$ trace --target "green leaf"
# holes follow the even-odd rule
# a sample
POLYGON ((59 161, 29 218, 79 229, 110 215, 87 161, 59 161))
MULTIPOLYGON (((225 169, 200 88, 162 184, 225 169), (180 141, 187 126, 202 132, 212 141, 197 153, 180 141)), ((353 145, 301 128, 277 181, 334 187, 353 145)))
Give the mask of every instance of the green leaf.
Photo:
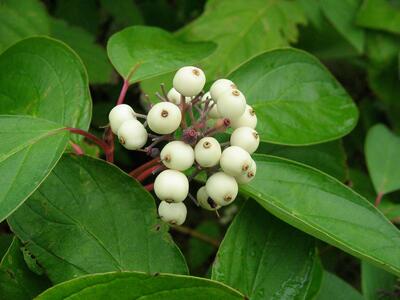
POLYGON ((181 273, 187 273, 187 268, 182 255, 167 232, 168 227, 158 219, 153 198, 140 184, 114 166, 100 160, 83 156, 65 155, 36 193, 7 220, 12 230, 26 245, 29 250, 43 267, 52 281, 56 283, 87 274, 115 271, 135 271, 181 273))
POLYGON ((278 49, 259 55, 240 67, 229 76, 246 96, 248 103, 253 106, 257 113, 258 119, 257 129, 260 135, 261 140, 272 143, 291 145, 305 145, 319 143, 337 139, 349 133, 355 127, 358 117, 358 111, 348 94, 323 65, 314 57, 302 51, 294 49, 278 49))
POLYGON ((357 300, 362 300, 363 298, 361 294, 351 286, 340 278, 333 274, 325 271, 323 277, 321 288, 315 300, 329 300, 336 299, 357 300))
POLYGON ((91 300, 128 300, 138 299, 159 300, 193 299, 200 300, 220 299, 227 300, 243 300, 243 295, 229 287, 217 282, 202 278, 164 274, 156 274, 152 275, 136 272, 118 272, 116 273, 111 273, 91 275, 86 276, 62 283, 49 289, 37 297, 36 300, 57 299, 65 299, 76 300, 80 299, 91 300))
POLYGON ((188 41, 199 41, 210 40, 216 43, 218 47, 214 54, 208 57, 203 65, 207 78, 214 79, 225 76, 246 60, 269 49, 286 46, 293 42, 296 42, 298 34, 297 26, 306 23, 301 7, 295 1, 255 0, 250 0, 246 1, 238 0, 215 0, 207 2, 203 15, 181 30, 177 35, 188 41))
POLYGON ((216 47, 213 43, 205 42, 185 42, 180 40, 171 34, 159 28, 142 26, 131 26, 113 35, 109 40, 107 44, 107 49, 108 55, 112 63, 118 72, 126 79, 135 66, 139 66, 130 79, 131 83, 139 81, 167 73, 175 70, 185 65, 195 64, 212 53, 216 47))
POLYGON ((37 295, 49 287, 50 287, 50 283, 46 277, 37 275, 31 272, 26 265, 20 248, 22 247, 21 242, 16 238, 14 238, 7 252, 0 263, 0 298, 3 299, 24 300, 24 299, 28 300, 32 299, 37 295))
POLYGON ((35 37, 23 40, 12 46, 0 55, 0 114, 15 114, 20 115, 25 114, 49 120, 66 126, 87 129, 90 123, 92 106, 89 92, 87 75, 84 67, 79 57, 64 44, 53 39, 42 37, 35 37))
POLYGON ((0 118, 0 190, 0 222, 8 216, 29 197, 32 192, 38 187, 54 167, 61 156, 67 144, 69 133, 60 126, 49 121, 26 116, 6 116, 2 115, 0 118))
POLYGON ((38 1, 34 0, 2 0, 0 3, 0 53, 13 44, 25 38, 35 35, 47 35, 50 31, 49 26, 49 22, 44 5, 38 1))
POLYGON ((90 81, 93 84, 107 83, 111 80, 112 72, 112 68, 105 51, 101 46, 95 43, 95 37, 79 27, 71 26, 62 20, 52 19, 51 22, 51 36, 55 38, 63 41, 69 45, 80 57, 84 63, 87 69, 90 81))
POLYGON ((372 29, 385 30, 389 32, 396 33, 400 33, 400 7, 399 3, 395 1, 381 0, 364 0, 362 5, 359 10, 356 21, 358 25, 368 28, 372 29))
POLYGON ((335 141, 308 146, 293 147, 266 143, 261 143, 257 151, 259 153, 282 157, 285 158, 300 162, 320 170, 336 178, 343 182, 347 179, 347 175, 346 154, 340 139, 335 141))
POLYGON ((381 124, 377 124, 371 128, 368 132, 365 143, 365 151, 368 168, 375 190, 378 193, 385 194, 400 189, 400 138, 394 134, 383 125, 381 124))
POLYGON ((384 292, 393 292, 396 285, 397 280, 395 276, 366 262, 362 261, 361 268, 361 276, 362 282, 361 282, 364 299, 369 300, 375 300, 388 299, 382 297, 384 292))
MULTIPOLYGON (((216 250, 215 246, 198 239, 199 238, 191 237, 188 241, 188 245, 187 260, 191 270, 193 269, 197 269, 201 267, 210 260, 210 258, 214 256, 216 250)), ((216 239, 220 238, 220 227, 218 223, 212 221, 206 220, 198 225, 195 229, 196 231, 216 239)))
POLYGON ((4 233, 0 233, 0 258, 2 258, 7 251, 13 239, 13 234, 4 233))
POLYGON ((335 179, 315 169, 295 162, 266 155, 254 155, 257 165, 257 176, 248 184, 241 189, 245 194, 254 198, 266 209, 281 219, 303 231, 358 257, 365 259, 395 274, 400 274, 400 259, 398 254, 400 250, 400 231, 395 227, 368 201, 335 179))
POLYGON ((313 268, 316 256, 314 240, 301 232, 282 222, 266 212, 254 201, 248 200, 230 226, 217 254, 212 273, 212 279, 223 282, 239 290, 250 299, 254 300, 261 299, 305 299, 307 294, 313 273, 313 268))
POLYGON ((321 7, 323 12, 327 18, 333 25, 342 36, 356 49, 359 54, 363 54, 365 36, 364 35, 364 30, 356 26, 354 23, 355 16, 358 10, 359 6, 361 0, 343 0, 339 1, 335 0, 320 0, 321 7))
POLYGON ((120 26, 128 26, 145 23, 140 11, 136 3, 132 1, 120 0, 100 0, 101 5, 103 9, 107 11, 114 19, 116 23, 120 26))

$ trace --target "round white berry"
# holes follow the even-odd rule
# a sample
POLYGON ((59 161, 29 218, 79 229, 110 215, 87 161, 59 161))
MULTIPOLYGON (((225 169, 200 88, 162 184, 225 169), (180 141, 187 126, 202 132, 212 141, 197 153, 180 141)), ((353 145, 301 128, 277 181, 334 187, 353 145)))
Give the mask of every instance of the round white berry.
POLYGON ((185 171, 193 165, 194 161, 194 152, 193 148, 189 145, 181 141, 172 141, 165 145, 160 154, 160 157, 163 163, 167 168, 176 170, 181 171, 185 171))
POLYGON ((257 166, 256 168, 256 163, 253 159, 252 162, 252 163, 248 171, 240 175, 235 177, 235 178, 239 184, 246 184, 250 182, 250 181, 255 178, 257 166))
POLYGON ((231 81, 227 79, 217 79, 212 85, 210 89, 210 94, 212 98, 215 102, 218 102, 219 97, 226 91, 236 89, 236 85, 231 81))
POLYGON ((218 164, 221 156, 221 148, 219 142, 215 138, 211 137, 205 137, 198 141, 194 150, 195 159, 198 164, 202 167, 212 167, 218 164))
MULTIPOLYGON (((209 109, 211 106, 211 110, 209 110, 208 115, 209 117, 213 119, 217 119, 221 117, 219 113, 217 108, 217 104, 212 100, 210 100, 208 106, 209 109)), ((210 92, 208 92, 202 97, 201 106, 203 110, 205 107, 205 102, 207 99, 211 99, 211 97, 210 92)))
POLYGON ((169 203, 165 201, 161 201, 158 208, 158 213, 162 221, 163 221, 172 225, 182 225, 184 222, 186 218, 187 214, 187 210, 185 204, 181 202, 179 203, 169 203))
POLYGON ((225 118, 232 119, 238 118, 244 113, 246 106, 246 100, 243 94, 237 89, 227 90, 220 95, 218 99, 218 104, 217 108, 220 115, 225 118))
MULTIPOLYGON (((177 105, 179 105, 181 102, 181 94, 178 92, 173 88, 171 88, 167 94, 168 100, 173 103, 177 105)), ((191 101, 191 97, 185 97, 185 102, 187 103, 191 101)))
POLYGON ((220 208, 220 205, 216 204, 209 196, 206 190, 206 187, 204 186, 197 191, 197 197, 196 197, 198 202, 201 207, 207 210, 211 210, 212 211, 216 210, 220 208))
POLYGON ((154 185, 154 190, 158 198, 161 200, 169 202, 181 202, 185 200, 188 194, 189 188, 189 183, 187 177, 182 173, 178 171, 174 170, 165 170, 158 175, 155 180, 154 185))
POLYGON ((240 147, 245 150, 250 154, 254 153, 257 149, 259 145, 260 140, 259 135, 253 128, 247 127, 240 127, 236 129, 235 129, 232 134, 230 138, 230 143, 231 145, 240 147))
POLYGON ((133 119, 137 119, 134 110, 129 105, 125 104, 121 104, 116 106, 110 111, 109 116, 109 121, 111 129, 114 134, 117 134, 120 127, 125 121, 133 119))
POLYGON ((235 178, 223 172, 217 172, 208 178, 206 182, 206 189, 207 193, 212 200, 218 205, 223 206, 230 204, 236 197, 238 192, 238 185, 235 178))
POLYGON ((147 121, 150 128, 153 132, 160 134, 168 134, 173 132, 179 127, 182 117, 181 111, 175 104, 168 102, 161 102, 154 105, 150 110, 147 117, 147 121))
POLYGON ((118 133, 118 138, 121 144, 127 149, 132 150, 136 150, 142 148, 146 143, 148 138, 148 134, 145 128, 142 123, 135 119, 125 121, 119 128, 118 133))
POLYGON ((256 128, 257 122, 257 117, 254 110, 251 106, 247 105, 246 104, 246 108, 243 114, 239 118, 231 119, 230 122, 231 120, 230 126, 234 129, 241 127, 245 127, 256 128))
POLYGON ((220 161, 220 165, 223 171, 228 174, 234 176, 238 176, 243 173, 248 171, 251 165, 252 161, 250 154, 241 148, 237 146, 230 146, 223 151, 221 155, 220 161))
POLYGON ((204 72, 200 69, 192 66, 183 67, 177 71, 173 79, 173 87, 181 94, 187 97, 195 96, 201 92, 205 84, 206 80, 204 72))

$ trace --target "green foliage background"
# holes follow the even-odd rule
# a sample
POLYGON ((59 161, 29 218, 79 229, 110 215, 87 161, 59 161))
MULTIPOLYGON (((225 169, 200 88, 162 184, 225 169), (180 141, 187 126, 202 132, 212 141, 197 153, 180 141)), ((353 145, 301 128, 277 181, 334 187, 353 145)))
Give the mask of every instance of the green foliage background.
MULTIPOLYGON (((400 0, 211 0, 207 1, 163 0, 0 0, 0 221, 0 299, 121 299, 244 299, 399 299, 398 279, 400 272, 400 58, 400 0), (139 65, 127 95, 127 102, 138 112, 146 113, 145 93, 154 103, 160 82, 171 88, 173 72, 187 63, 204 68, 208 83, 223 76, 232 79, 245 94, 249 103, 256 109, 261 143, 256 155, 257 176, 249 185, 242 188, 239 199, 231 206, 221 210, 219 217, 190 205, 185 230, 174 230, 161 223, 156 214, 157 200, 126 173, 148 160, 142 152, 127 152, 116 144, 116 167, 105 163, 98 147, 65 131, 63 127, 79 127, 101 137, 109 110, 115 105, 122 83, 134 66, 139 65), (69 140, 79 143, 87 155, 81 158, 71 154, 69 140)), ((201 182, 190 188, 195 193, 201 182)))

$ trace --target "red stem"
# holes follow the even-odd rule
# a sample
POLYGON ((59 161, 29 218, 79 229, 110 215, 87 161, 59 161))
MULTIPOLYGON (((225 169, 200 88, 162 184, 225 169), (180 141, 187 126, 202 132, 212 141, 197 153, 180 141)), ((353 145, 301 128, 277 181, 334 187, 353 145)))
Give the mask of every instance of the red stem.
POLYGON ((69 142, 75 153, 75 154, 81 156, 79 155, 84 155, 84 152, 80 146, 76 144, 71 141, 69 142))
POLYGON ((154 187, 154 183, 151 183, 143 187, 146 189, 146 190, 150 192, 153 191, 154 187))
POLYGON ((126 94, 130 84, 129 82, 131 78, 140 65, 140 63, 138 63, 132 68, 127 77, 127 78, 124 79, 122 88, 116 105, 122 104, 124 102, 126 94))
POLYGON ((129 175, 135 178, 139 175, 144 171, 149 168, 157 164, 159 164, 161 158, 157 157, 153 159, 135 169, 130 172, 129 175))
POLYGON ((382 198, 384 194, 381 192, 380 191, 377 195, 376 199, 375 200, 375 205, 377 208, 380 204, 382 200, 382 198))
POLYGON ((163 166, 160 164, 158 164, 146 170, 136 177, 136 179, 140 182, 144 181, 144 180, 153 175, 155 174, 153 173, 161 168, 163 166))
POLYGON ((113 156, 112 149, 106 142, 94 135, 86 131, 76 128, 65 127, 67 128, 64 128, 72 133, 81 135, 90 140, 102 148, 103 152, 105 153, 106 159, 107 161, 112 163, 113 161, 113 156))

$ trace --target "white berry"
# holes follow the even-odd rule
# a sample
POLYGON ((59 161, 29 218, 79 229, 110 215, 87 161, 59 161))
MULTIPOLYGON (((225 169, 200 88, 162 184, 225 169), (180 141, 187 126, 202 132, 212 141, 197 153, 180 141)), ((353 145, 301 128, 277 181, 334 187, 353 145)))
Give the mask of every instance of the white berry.
POLYGON ((217 102, 218 104, 218 111, 220 115, 224 118, 233 119, 238 118, 244 113, 246 106, 246 100, 243 94, 237 89, 227 90, 220 95, 217 102))
POLYGON ((136 150, 142 148, 146 143, 148 138, 148 134, 145 128, 142 123, 135 119, 125 121, 119 128, 118 133, 118 138, 121 144, 127 149, 132 150, 136 150))
POLYGON ((237 146, 230 146, 223 151, 220 160, 220 165, 223 171, 228 174, 234 176, 238 176, 243 173, 247 172, 251 165, 252 161, 250 154, 243 149, 237 146))
POLYGON ((218 164, 221 156, 221 148, 219 142, 215 138, 211 137, 205 137, 198 141, 194 150, 195 159, 198 164, 202 167, 212 167, 218 164))
POLYGON ((177 71, 173 79, 173 87, 181 94, 187 97, 195 96, 201 92, 205 84, 206 80, 204 72, 200 69, 192 66, 183 67, 177 71))
POLYGON ((240 175, 235 177, 235 178, 239 184, 246 184, 250 182, 250 181, 255 178, 257 166, 256 168, 256 162, 253 160, 251 165, 248 171, 240 175))
POLYGON ((181 122, 182 117, 180 109, 175 104, 168 102, 161 102, 154 105, 150 110, 147 117, 147 121, 150 128, 153 132, 160 134, 168 134, 174 132, 179 126, 181 122))
POLYGON ((257 117, 254 110, 251 106, 247 105, 246 104, 246 108, 243 114, 239 118, 231 119, 231 121, 230 126, 234 129, 241 127, 245 127, 256 128, 257 122, 257 117))
POLYGON ((193 165, 194 161, 194 152, 193 148, 189 145, 181 141, 172 141, 165 145, 160 154, 160 157, 162 161, 167 168, 176 170, 181 171, 185 171, 193 165))
POLYGON ((125 104, 121 104, 116 106, 110 111, 109 116, 109 121, 111 129, 114 134, 117 134, 120 127, 125 121, 133 119, 137 119, 134 110, 129 105, 125 104))
MULTIPOLYGON (((219 113, 217 108, 217 104, 212 100, 210 100, 208 106, 209 109, 212 106, 211 110, 208 112, 208 116, 213 119, 217 119, 221 117, 219 113)), ((205 102, 207 99, 211 99, 211 97, 210 92, 208 92, 202 97, 201 106, 203 110, 205 107, 205 102)))
POLYGON ((172 225, 182 225, 184 222, 186 218, 187 214, 187 210, 185 204, 181 202, 179 203, 169 203, 165 201, 161 201, 158 208, 158 213, 162 221, 163 221, 172 225))
POLYGON ((229 204, 236 198, 238 191, 238 185, 235 178, 223 172, 217 172, 208 178, 206 185, 206 189, 207 193, 217 205, 224 206, 229 204))
POLYGON ((236 89, 236 85, 231 81, 227 79, 218 79, 220 80, 216 80, 212 85, 210 89, 210 94, 212 98, 215 102, 218 102, 218 99, 225 91, 230 90, 236 89))
POLYGON ((187 177, 182 173, 178 171, 174 170, 165 170, 158 175, 155 180, 154 185, 154 190, 158 198, 161 200, 169 202, 181 202, 185 200, 188 194, 189 188, 189 183, 187 177))
POLYGON ((204 186, 197 191, 197 197, 196 197, 198 202, 201 207, 207 210, 211 210, 212 211, 216 210, 220 208, 220 205, 216 204, 209 196, 206 190, 206 187, 204 186))
MULTIPOLYGON (((178 92, 173 88, 171 88, 167 94, 168 100, 173 103, 177 105, 179 105, 181 102, 181 94, 178 92)), ((185 102, 187 103, 191 101, 191 97, 185 97, 185 102)))
POLYGON ((232 134, 230 138, 230 141, 231 145, 240 147, 245 150, 250 154, 254 153, 257 149, 259 145, 260 140, 259 135, 253 128, 247 127, 240 127, 236 129, 235 129, 232 134))

